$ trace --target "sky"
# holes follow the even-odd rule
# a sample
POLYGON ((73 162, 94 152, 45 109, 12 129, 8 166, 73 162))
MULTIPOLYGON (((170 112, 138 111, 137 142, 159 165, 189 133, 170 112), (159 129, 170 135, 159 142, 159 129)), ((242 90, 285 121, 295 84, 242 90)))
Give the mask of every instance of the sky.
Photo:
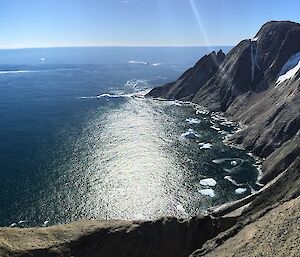
POLYGON ((73 46, 208 46, 236 45, 242 39, 254 37, 261 25, 270 20, 292 20, 300 23, 300 7, 299 0, 170 0, 0 0, 0 48, 62 47, 73 46))

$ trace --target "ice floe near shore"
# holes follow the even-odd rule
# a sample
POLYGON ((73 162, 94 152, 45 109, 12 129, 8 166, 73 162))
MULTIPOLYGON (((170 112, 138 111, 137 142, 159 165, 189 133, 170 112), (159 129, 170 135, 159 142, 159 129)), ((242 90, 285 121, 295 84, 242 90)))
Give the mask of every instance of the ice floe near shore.
POLYGON ((205 143, 201 142, 203 143, 199 143, 200 149, 211 149, 212 148, 212 144, 210 143, 205 143))
POLYGON ((200 120, 196 118, 187 118, 186 121, 187 122, 190 124, 199 124, 200 122, 200 120))
POLYGON ((204 186, 209 186, 213 187, 216 186, 217 183, 216 180, 215 180, 212 178, 205 178, 207 179, 202 179, 200 180, 200 184, 204 186))
POLYGON ((244 186, 244 184, 236 182, 231 176, 225 176, 224 179, 229 181, 234 185, 240 187, 240 186, 244 186))
POLYGON ((200 136, 192 129, 188 129, 188 131, 182 134, 181 137, 183 137, 189 139, 196 139, 200 136))
POLYGON ((237 188, 236 190, 235 188, 235 193, 238 194, 242 194, 246 192, 248 190, 245 188, 237 188))
POLYGON ((214 190, 212 189, 203 189, 199 190, 199 193, 206 196, 214 197, 215 195, 214 190))

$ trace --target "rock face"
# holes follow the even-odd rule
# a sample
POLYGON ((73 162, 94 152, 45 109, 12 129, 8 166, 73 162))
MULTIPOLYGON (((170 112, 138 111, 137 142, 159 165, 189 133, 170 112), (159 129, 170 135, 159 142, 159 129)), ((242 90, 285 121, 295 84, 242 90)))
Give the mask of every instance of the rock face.
POLYGON ((188 70, 176 81, 152 90, 147 96, 159 98, 189 100, 204 106, 213 111, 221 111, 231 118, 243 123, 245 127, 228 140, 234 143, 240 145, 259 156, 265 158, 263 162, 263 175, 259 181, 266 184, 261 190, 245 198, 218 208, 211 212, 209 216, 194 218, 185 221, 169 218, 149 222, 103 221, 85 221, 45 228, 30 228, 26 229, 10 228, 0 228, 0 257, 20 256, 55 257, 70 256, 79 257, 132 256, 158 257, 173 256, 231 256, 300 256, 298 231, 300 216, 299 206, 300 186, 300 24, 286 21, 273 21, 265 24, 253 39, 243 40, 225 56, 221 51, 204 56, 194 67, 188 70), (283 244, 281 240, 286 240, 287 244, 283 244))

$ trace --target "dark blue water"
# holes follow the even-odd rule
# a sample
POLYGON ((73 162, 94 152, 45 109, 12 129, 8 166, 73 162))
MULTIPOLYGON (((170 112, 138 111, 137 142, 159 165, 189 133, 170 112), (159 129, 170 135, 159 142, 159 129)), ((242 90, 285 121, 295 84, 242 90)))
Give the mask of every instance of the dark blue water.
MULTIPOLYGON (((205 48, 58 48, 47 49, 0 50, 0 226, 6 226, 26 220, 21 226, 41 226, 47 220, 51 224, 62 223, 84 218, 93 219, 101 218, 150 219, 166 215, 184 217, 202 213, 209 207, 247 195, 254 188, 257 172, 253 166, 254 162, 244 151, 232 148, 222 143, 225 132, 234 129, 220 125, 221 121, 213 121, 222 131, 211 129, 212 121, 210 115, 196 113, 192 105, 164 102, 132 97, 133 94, 176 79, 184 70, 191 66, 203 55, 212 50, 205 48), (191 127, 199 136, 194 140, 190 140, 180 136, 191 127), (204 178, 214 178, 217 182, 217 186, 202 186, 199 181, 204 178), (200 124, 190 124, 184 120, 191 117, 200 119, 200 124), (207 196, 200 193, 204 189, 213 189, 214 197, 207 196), (212 143, 212 149, 200 149, 201 142, 212 143), (225 178, 229 176, 242 185, 237 187, 225 178), (246 192, 241 195, 234 193, 238 187, 246 188, 246 192)), ((223 48, 226 52, 230 48, 223 48)))

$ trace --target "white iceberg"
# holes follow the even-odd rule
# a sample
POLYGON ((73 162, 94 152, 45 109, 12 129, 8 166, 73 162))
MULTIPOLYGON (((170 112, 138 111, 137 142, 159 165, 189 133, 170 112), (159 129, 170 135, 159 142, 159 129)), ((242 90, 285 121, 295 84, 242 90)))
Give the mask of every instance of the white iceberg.
POLYGON ((200 180, 200 184, 204 186, 212 186, 210 187, 216 186, 217 183, 216 180, 215 180, 212 178, 208 178, 200 180))
POLYGON ((245 188, 237 188, 235 191, 236 194, 242 194, 248 190, 245 188))
POLYGON ((199 193, 206 196, 214 197, 215 195, 214 190, 212 189, 203 189, 199 190, 199 193))
POLYGON ((181 136, 185 138, 192 139, 197 139, 199 137, 197 133, 192 129, 187 129, 189 130, 181 135, 181 136))

